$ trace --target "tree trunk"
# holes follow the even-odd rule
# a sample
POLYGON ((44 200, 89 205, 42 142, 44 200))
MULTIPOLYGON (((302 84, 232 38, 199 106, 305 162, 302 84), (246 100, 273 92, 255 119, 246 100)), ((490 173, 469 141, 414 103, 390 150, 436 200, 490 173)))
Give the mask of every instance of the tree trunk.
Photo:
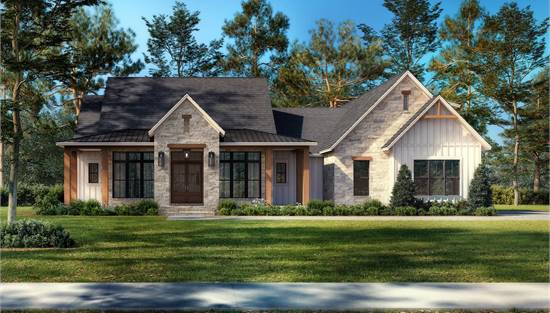
POLYGON ((539 158, 535 156, 534 167, 533 186, 533 191, 536 192, 540 191, 541 171, 541 163, 542 163, 539 158))
POLYGON ((82 103, 83 93, 75 88, 72 89, 73 95, 73 102, 75 110, 75 114, 78 119, 79 113, 80 115, 81 107, 82 103))
POLYGON ((514 192, 514 206, 518 206, 520 200, 518 180, 518 170, 519 158, 520 136, 518 131, 517 110, 517 105, 515 101, 513 103, 513 112, 512 116, 513 120, 513 127, 515 135, 514 136, 514 147, 513 170, 513 178, 512 185, 514 192))

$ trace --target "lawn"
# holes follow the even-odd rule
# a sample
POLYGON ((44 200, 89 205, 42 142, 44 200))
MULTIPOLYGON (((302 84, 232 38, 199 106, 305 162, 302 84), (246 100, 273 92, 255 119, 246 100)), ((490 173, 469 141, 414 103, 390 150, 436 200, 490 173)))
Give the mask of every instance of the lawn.
MULTIPOLYGON (((80 246, 74 249, 2 250, 0 263, 3 282, 31 281, 38 282, 165 281, 338 282, 547 282, 549 278, 549 224, 545 221, 308 221, 168 221, 163 217, 88 217, 53 216, 39 218, 61 224, 69 230, 80 246)), ((29 208, 19 210, 20 216, 33 216, 29 208)), ((0 216, 5 222, 6 210, 2 209, 0 216)))
POLYGON ((542 211, 549 212, 550 210, 550 205, 520 205, 516 206, 512 205, 495 205, 496 210, 525 210, 538 211, 542 211))

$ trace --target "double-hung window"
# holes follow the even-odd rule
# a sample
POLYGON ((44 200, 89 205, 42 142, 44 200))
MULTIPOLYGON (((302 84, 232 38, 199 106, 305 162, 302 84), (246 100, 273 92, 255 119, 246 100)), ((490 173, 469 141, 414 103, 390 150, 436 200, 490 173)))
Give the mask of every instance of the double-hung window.
POLYGON ((419 195, 459 195, 460 188, 459 167, 459 160, 414 160, 414 179, 416 194, 419 195))
POLYGON ((261 198, 260 190, 261 182, 261 159, 260 152, 220 152, 220 198, 261 198))
POLYGON ((154 161, 153 152, 113 152, 113 198, 152 198, 154 194, 154 161))

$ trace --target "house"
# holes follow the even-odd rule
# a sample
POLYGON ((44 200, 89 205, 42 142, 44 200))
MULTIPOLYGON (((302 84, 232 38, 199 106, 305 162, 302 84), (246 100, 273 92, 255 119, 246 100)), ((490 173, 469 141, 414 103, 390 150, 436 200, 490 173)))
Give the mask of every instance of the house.
POLYGON ((252 78, 109 78, 104 96, 85 96, 74 137, 57 145, 64 147, 64 182, 66 203, 76 199, 97 199, 106 206, 151 197, 158 202, 163 214, 213 213, 221 198, 230 198, 245 201, 261 199, 273 204, 306 203, 312 199, 332 199, 337 203, 348 204, 359 203, 373 197, 387 203, 400 166, 406 163, 413 173, 418 196, 427 199, 449 200, 467 198, 469 183, 484 151, 491 147, 458 113, 442 96, 434 96, 409 71, 392 78, 339 108, 272 108, 266 79, 252 78))

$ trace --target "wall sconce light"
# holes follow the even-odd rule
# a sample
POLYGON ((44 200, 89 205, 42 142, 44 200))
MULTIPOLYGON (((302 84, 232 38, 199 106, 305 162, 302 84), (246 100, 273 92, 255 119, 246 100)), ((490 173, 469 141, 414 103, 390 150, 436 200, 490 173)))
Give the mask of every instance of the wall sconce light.
POLYGON ((165 163, 165 153, 161 151, 159 152, 158 153, 158 166, 162 168, 164 167, 165 163))
POLYGON ((210 167, 214 167, 215 165, 215 153, 213 151, 209 151, 211 152, 208 152, 208 166, 210 167))

